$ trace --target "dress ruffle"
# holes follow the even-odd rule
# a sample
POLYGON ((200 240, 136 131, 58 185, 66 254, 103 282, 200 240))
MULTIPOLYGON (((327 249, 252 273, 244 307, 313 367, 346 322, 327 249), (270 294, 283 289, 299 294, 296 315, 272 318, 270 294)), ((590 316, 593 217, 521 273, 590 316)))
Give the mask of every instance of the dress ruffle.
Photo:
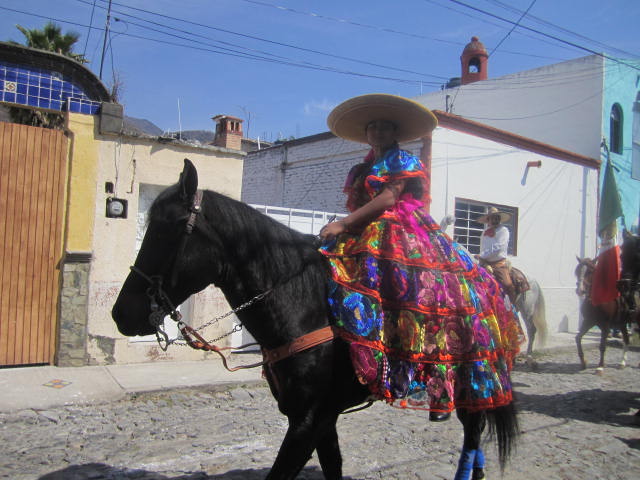
MULTIPOLYGON (((517 317, 503 297, 495 279, 471 260, 465 250, 449 238, 425 210, 422 202, 406 195, 358 234, 344 233, 322 248, 331 265, 332 277, 330 284, 329 303, 335 322, 350 345, 353 364, 360 381, 368 385, 373 395, 401 407, 449 411, 457 407, 478 410, 506 405, 512 401, 510 376, 513 360, 524 338, 517 317)), ((381 188, 386 177, 375 175, 369 186, 381 188)))

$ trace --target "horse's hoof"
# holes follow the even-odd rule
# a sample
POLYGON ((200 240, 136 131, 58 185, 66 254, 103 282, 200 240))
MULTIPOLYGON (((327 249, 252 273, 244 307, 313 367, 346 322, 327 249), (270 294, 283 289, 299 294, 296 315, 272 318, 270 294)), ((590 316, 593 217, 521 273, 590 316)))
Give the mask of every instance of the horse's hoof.
POLYGON ((474 466, 471 480, 487 480, 486 475, 485 477, 484 469, 480 468, 475 468, 474 466))
POLYGON ((626 368, 626 364, 625 362, 621 362, 619 365, 619 369, 624 369, 626 368))
POLYGON ((597 367, 595 371, 596 375, 604 375, 604 368, 602 367, 597 367))

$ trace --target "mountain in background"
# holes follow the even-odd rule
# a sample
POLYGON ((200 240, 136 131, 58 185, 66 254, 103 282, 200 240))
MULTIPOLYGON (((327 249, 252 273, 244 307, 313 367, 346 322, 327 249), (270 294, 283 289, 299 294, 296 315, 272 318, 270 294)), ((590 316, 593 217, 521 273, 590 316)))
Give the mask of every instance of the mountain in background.
POLYGON ((190 130, 182 131, 179 136, 178 132, 165 132, 160 128, 149 120, 125 116, 124 119, 124 129, 125 133, 138 135, 143 134, 156 137, 161 136, 176 138, 180 136, 182 140, 189 141, 195 141, 204 144, 212 143, 214 138, 214 130, 190 130))
POLYGON ((130 132, 136 134, 144 134, 152 136, 160 136, 163 134, 163 130, 148 120, 125 116, 124 119, 124 128, 125 132, 129 133, 130 132))

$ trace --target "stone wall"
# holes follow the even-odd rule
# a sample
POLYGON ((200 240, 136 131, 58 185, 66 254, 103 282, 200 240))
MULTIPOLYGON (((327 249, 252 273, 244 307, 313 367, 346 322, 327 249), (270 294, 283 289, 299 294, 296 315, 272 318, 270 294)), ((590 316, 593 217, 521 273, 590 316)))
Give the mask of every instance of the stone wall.
POLYGON ((62 270, 62 280, 59 313, 60 321, 56 365, 61 366, 83 366, 87 364, 87 355, 86 351, 88 310, 89 276, 92 253, 80 253, 67 253, 61 266, 62 270))

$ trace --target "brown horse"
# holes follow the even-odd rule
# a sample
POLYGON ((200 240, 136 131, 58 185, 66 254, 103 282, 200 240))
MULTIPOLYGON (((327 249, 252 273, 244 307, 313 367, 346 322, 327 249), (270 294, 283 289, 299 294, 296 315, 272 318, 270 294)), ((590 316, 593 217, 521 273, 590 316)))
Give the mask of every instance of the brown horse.
POLYGON ((599 348, 600 352, 600 360, 596 372, 601 373, 604 368, 604 361, 607 339, 611 329, 620 329, 623 339, 623 353, 620 365, 621 369, 626 366, 626 359, 629 342, 629 337, 627 326, 629 312, 620 297, 610 304, 594 305, 591 299, 591 287, 596 264, 595 260, 588 258, 577 258, 578 264, 575 270, 577 281, 576 294, 584 297, 580 309, 582 320, 579 331, 576 336, 577 349, 582 369, 586 369, 587 365, 581 343, 582 338, 593 326, 600 327, 601 335, 599 348))

